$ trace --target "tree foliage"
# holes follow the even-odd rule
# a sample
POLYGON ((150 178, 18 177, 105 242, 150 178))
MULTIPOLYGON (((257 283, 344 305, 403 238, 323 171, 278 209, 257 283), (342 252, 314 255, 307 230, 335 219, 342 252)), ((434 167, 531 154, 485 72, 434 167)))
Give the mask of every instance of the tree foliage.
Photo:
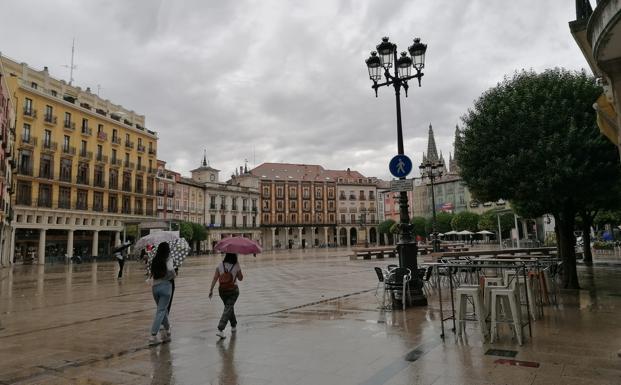
POLYGON ((588 75, 560 69, 551 69, 539 74, 532 71, 518 72, 484 93, 462 119, 465 126, 462 134, 456 139, 456 155, 461 171, 461 175, 476 199, 483 201, 510 200, 519 214, 531 216, 553 213, 558 224, 561 255, 564 261, 564 288, 578 288, 573 234, 575 214, 595 201, 602 202, 597 196, 615 190, 621 179, 621 173, 616 148, 602 136, 597 128, 593 104, 602 91, 588 75))
POLYGON ((192 240, 198 242, 203 241, 207 239, 207 230, 206 230, 204 225, 196 223, 191 223, 192 229, 192 240))
POLYGON ((191 223, 187 222, 181 222, 180 224, 179 222, 179 227, 180 237, 184 238, 189 244, 193 239, 193 227, 191 223))
MULTIPOLYGON (((492 209, 485 212, 481 215, 478 224, 478 229, 490 231, 496 233, 498 232, 498 218, 497 211, 492 209)), ((513 213, 501 213, 500 216, 501 232, 502 230, 503 236, 507 235, 514 226, 514 218, 513 213)))
POLYGON ((451 227, 456 231, 460 231, 467 230, 472 232, 476 232, 478 228, 478 224, 480 217, 478 214, 472 212, 464 211, 454 215, 451 221, 451 227))
POLYGON ((378 225, 378 229, 379 233, 385 234, 389 234, 391 233, 391 229, 396 222, 395 221, 391 219, 387 219, 378 225))
MULTIPOLYGON (((445 233, 452 230, 451 223, 453 216, 453 214, 445 212, 440 212, 436 214, 436 231, 440 233, 445 233)), ((432 218, 428 218, 426 228, 428 229, 428 233, 431 234, 432 232, 432 218)))
POLYGON ((411 220, 413 234, 416 236, 426 237, 429 233, 426 229, 426 224, 427 220, 423 217, 413 217, 411 220))

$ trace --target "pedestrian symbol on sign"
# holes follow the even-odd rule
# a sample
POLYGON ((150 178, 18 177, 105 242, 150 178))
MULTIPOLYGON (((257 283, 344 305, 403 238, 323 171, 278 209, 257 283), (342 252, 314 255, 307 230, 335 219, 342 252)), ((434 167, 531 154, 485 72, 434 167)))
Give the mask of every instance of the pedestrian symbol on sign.
POLYGON ((406 177, 410 173, 412 169, 412 162, 407 156, 403 155, 397 155, 392 158, 389 164, 389 169, 392 175, 398 178, 406 177))

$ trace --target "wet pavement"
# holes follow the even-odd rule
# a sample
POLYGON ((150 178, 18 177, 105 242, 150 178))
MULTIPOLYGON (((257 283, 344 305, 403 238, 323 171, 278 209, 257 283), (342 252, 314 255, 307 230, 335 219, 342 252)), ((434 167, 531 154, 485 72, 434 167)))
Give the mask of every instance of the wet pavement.
POLYGON ((533 322, 533 336, 518 347, 507 328, 501 329, 501 339, 495 344, 482 343, 474 322, 467 330, 466 338, 458 340, 449 329, 445 341, 441 340, 438 300, 432 296, 427 307, 390 311, 379 310, 379 300, 375 297, 376 277, 372 267, 395 263, 395 259, 349 261, 346 250, 318 249, 240 257, 245 279, 240 285, 241 294, 236 307, 238 330, 233 336, 227 327, 227 338, 220 342, 214 332, 223 306, 219 298, 208 299, 209 284, 219 256, 191 257, 181 269, 171 311, 172 342, 150 348, 146 342, 155 307, 148 284, 144 280, 144 266, 134 260, 127 263, 124 278, 116 280, 117 264, 110 262, 64 266, 16 266, 11 269, 0 269, 0 384, 358 384, 362 385, 433 384, 621 384, 621 359, 616 355, 621 346, 621 266, 606 264, 579 268, 582 291, 563 293, 559 307, 546 307, 544 319, 533 322), (516 352, 515 357, 502 357, 502 350, 485 355, 491 348, 516 352))

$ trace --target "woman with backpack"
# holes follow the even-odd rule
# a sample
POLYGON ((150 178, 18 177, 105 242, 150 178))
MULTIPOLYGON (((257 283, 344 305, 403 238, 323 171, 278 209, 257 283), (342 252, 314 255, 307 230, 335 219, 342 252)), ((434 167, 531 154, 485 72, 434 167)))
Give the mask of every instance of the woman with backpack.
POLYGON ((243 279, 241 268, 237 260, 237 254, 231 253, 226 253, 223 262, 217 266, 212 282, 209 294, 211 300, 213 293, 213 289, 216 283, 219 282, 219 295, 224 304, 224 309, 218 325, 218 331, 216 335, 221 338, 225 338, 224 330, 229 321, 231 326, 231 332, 236 332, 236 328, 237 322, 234 311, 234 305, 239 295, 239 289, 236 283, 237 280, 242 281, 243 279))
POLYGON ((175 273, 172 259, 170 256, 170 245, 166 242, 161 242, 158 247, 154 258, 153 258, 149 272, 152 279, 152 289, 153 297, 157 305, 155 316, 151 328, 151 337, 149 341, 150 344, 156 344, 160 342, 167 342, 171 340, 170 327, 168 316, 168 306, 170 302, 172 294, 172 286, 171 282, 175 277, 175 273), (160 331, 161 341, 157 337, 158 330, 160 331), (163 329, 159 330, 162 325, 163 329))

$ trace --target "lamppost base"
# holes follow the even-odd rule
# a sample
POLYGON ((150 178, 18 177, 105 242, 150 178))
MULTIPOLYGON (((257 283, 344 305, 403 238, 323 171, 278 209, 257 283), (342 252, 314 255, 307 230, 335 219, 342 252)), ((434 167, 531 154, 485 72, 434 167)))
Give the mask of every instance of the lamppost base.
POLYGON ((423 292, 423 281, 418 277, 417 256, 417 242, 399 242, 397 245, 397 249, 399 253, 399 263, 400 267, 409 268, 412 274, 412 278, 409 284, 409 298, 410 296, 409 306, 427 306, 428 304, 427 300, 423 292))

